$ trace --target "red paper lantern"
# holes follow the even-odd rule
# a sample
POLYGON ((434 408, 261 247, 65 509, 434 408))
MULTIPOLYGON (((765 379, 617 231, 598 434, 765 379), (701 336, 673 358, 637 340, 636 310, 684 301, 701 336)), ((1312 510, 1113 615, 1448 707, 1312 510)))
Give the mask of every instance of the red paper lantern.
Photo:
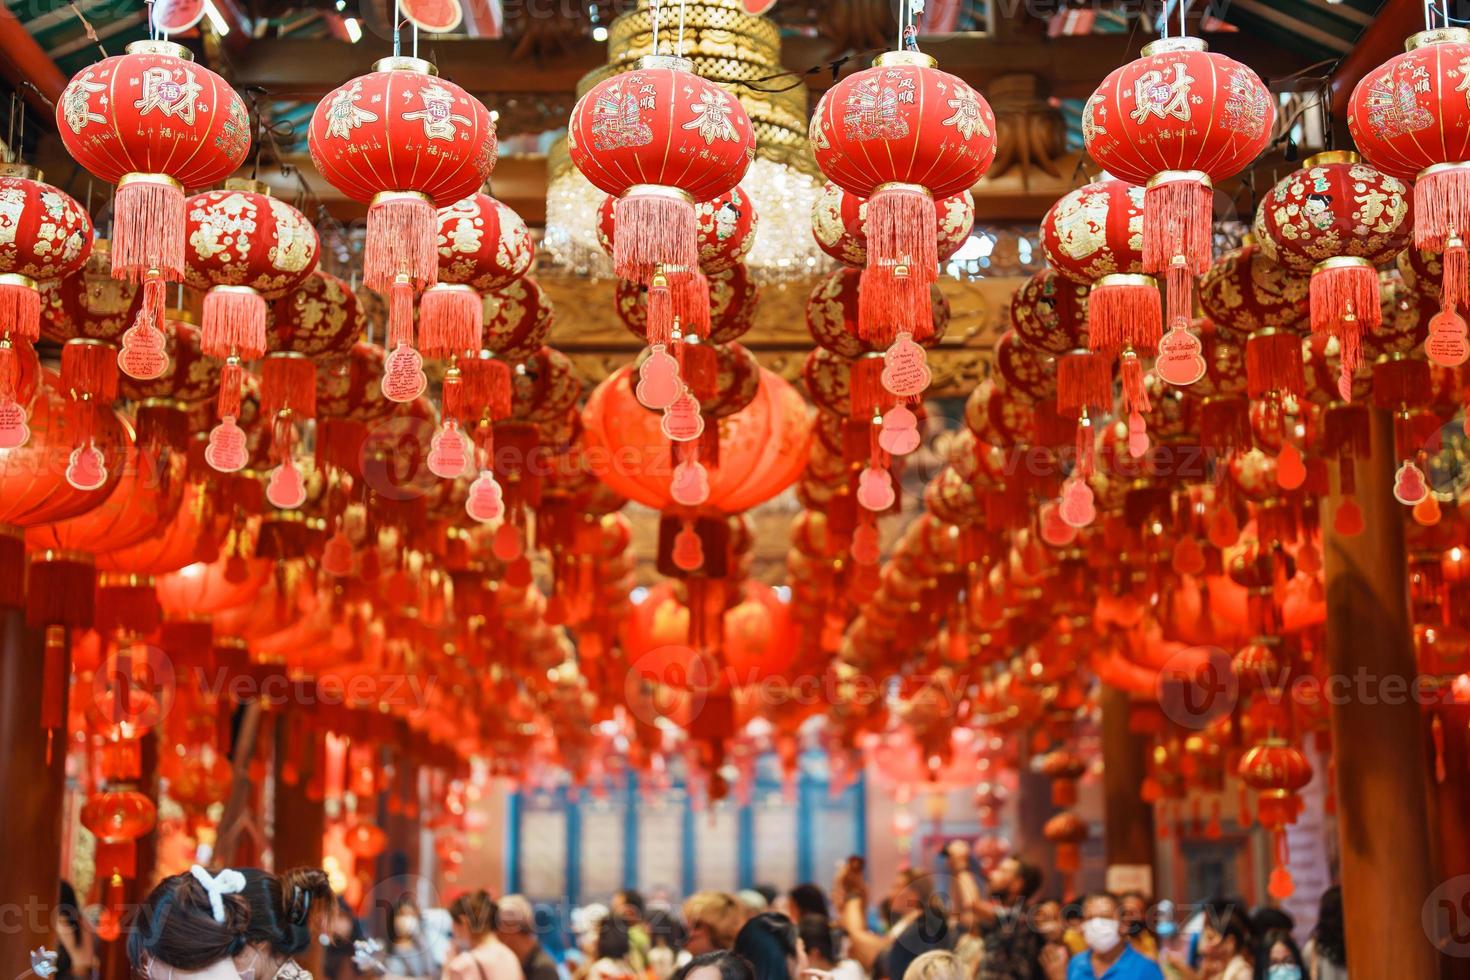
POLYGON ((1058 354, 1088 345, 1088 287, 1061 276, 1056 270, 1048 268, 1034 274, 1012 294, 1010 306, 1010 325, 1017 340, 1036 350, 1051 354, 1058 354))
POLYGON ((1046 353, 1034 350, 1021 341, 1015 330, 1007 330, 997 341, 994 354, 994 365, 1008 391, 1025 402, 1033 404, 1049 401, 1055 397, 1057 381, 1054 358, 1046 353))
POLYGON ((420 315, 420 346, 428 356, 445 357, 480 350, 484 311, 480 293, 504 288, 524 276, 530 267, 535 253, 528 229, 514 210, 481 192, 440 210, 438 231, 439 283, 424 292, 420 315))
POLYGON ((993 379, 987 379, 979 384, 965 402, 965 423, 981 443, 1008 448, 1012 446, 1030 444, 1035 436, 1035 416, 1031 406, 1008 396, 1004 388, 993 379))
POLYGON ((167 41, 151 40, 129 43, 124 54, 103 59, 75 75, 57 100, 56 125, 68 153, 97 178, 119 186, 113 206, 112 271, 114 278, 145 284, 144 323, 156 327, 162 320, 164 281, 182 280, 185 270, 185 188, 214 185, 234 171, 244 159, 251 141, 249 116, 242 100, 218 74, 196 64, 188 48, 167 41))
MULTIPOLYGON (((867 265, 867 200, 844 190, 829 180, 813 205, 812 222, 814 236, 819 246, 829 255, 846 265, 862 268, 867 265)), ((973 196, 968 189, 949 197, 935 199, 938 261, 942 262, 954 255, 968 239, 973 228, 975 215, 973 196)))
MULTIPOLYGON (((877 350, 876 345, 862 339, 859 327, 859 292, 861 273, 860 269, 845 267, 834 270, 814 285, 806 306, 806 323, 815 342, 841 356, 851 358, 877 350)), ((946 332, 951 313, 949 303, 935 284, 931 289, 933 329, 923 343, 928 347, 939 342, 946 332)))
POLYGON ((938 277, 938 230, 935 200, 968 191, 987 171, 996 156, 995 116, 986 100, 963 80, 939 70, 933 58, 913 50, 880 54, 873 66, 841 80, 822 97, 811 119, 809 135, 817 161, 826 177, 846 191, 868 200, 868 278, 863 293, 870 306, 863 318, 864 333, 885 344, 901 333, 920 340, 931 323, 926 286, 938 277))
POLYGON ((1259 245, 1268 256, 1295 273, 1311 273, 1310 302, 1312 331, 1338 337, 1341 350, 1342 388, 1346 393, 1361 358, 1361 336, 1381 324, 1381 310, 1376 266, 1390 263, 1408 244, 1412 218, 1408 185, 1362 162, 1356 153, 1338 151, 1311 156, 1301 168, 1281 180, 1263 200, 1255 224, 1259 245))
MULTIPOLYGON (((665 581, 650 589, 648 595, 631 610, 622 630, 625 654, 639 676, 651 682, 704 693, 721 692, 782 676, 796 660, 796 637, 787 607, 770 586, 748 580, 739 583, 737 596, 725 607, 724 590, 715 590, 707 597, 723 607, 712 611, 719 624, 701 645, 692 639, 690 597, 699 589, 686 587, 682 596, 678 584, 665 581)), ((696 602, 707 615, 703 602, 696 602)))
POLYGON ((615 212, 614 269, 619 277, 647 284, 659 265, 693 270, 699 261, 699 237, 694 204, 714 199, 736 187, 754 158, 755 138, 749 118, 737 99, 714 83, 693 74, 691 61, 655 55, 642 57, 636 70, 611 76, 588 91, 574 106, 568 126, 568 151, 575 166, 595 186, 619 199, 615 212))
MULTIPOLYGON (((698 235, 699 270, 706 274, 727 270, 742 263, 754 243, 758 219, 753 203, 738 185, 708 201, 696 203, 695 207, 698 235)), ((599 207, 597 225, 598 242, 611 257, 615 251, 615 197, 607 196, 599 207)))
POLYGON ((489 291, 483 296, 483 308, 486 327, 484 343, 486 348, 506 361, 523 361, 541 349, 554 324, 554 310, 549 298, 534 279, 527 277, 515 281, 502 289, 489 291))
POLYGON ((141 307, 142 291, 136 284, 111 278, 111 245, 107 239, 96 239, 81 269, 59 280, 43 282, 41 288, 42 335, 58 343, 85 337, 116 343, 132 323, 141 307))
POLYGON ((388 397, 395 402, 412 401, 423 391, 424 381, 419 356, 413 349, 413 299, 416 291, 436 283, 438 272, 438 210, 476 193, 495 165, 497 143, 494 122, 483 104, 454 83, 438 78, 434 65, 418 58, 395 57, 378 60, 369 74, 357 77, 327 95, 315 109, 307 137, 311 159, 328 182, 352 199, 369 205, 363 261, 365 285, 389 296, 388 397))
POLYGON ((366 319, 357 296, 348 283, 318 267, 294 290, 272 303, 271 329, 268 333, 268 349, 272 351, 289 351, 313 357, 344 355, 366 331, 366 319))
POLYGON ((1225 56, 1208 53, 1206 43, 1193 37, 1163 38, 1144 47, 1142 57, 1112 72, 1088 100, 1082 116, 1084 141, 1091 158, 1111 174, 1135 185, 1146 185, 1143 254, 1143 271, 1167 275, 1169 329, 1180 346, 1179 359, 1161 358, 1159 369, 1171 383, 1190 383, 1197 378, 1198 339, 1187 336, 1188 322, 1193 312, 1192 277, 1206 272, 1212 256, 1213 183, 1237 174, 1268 146, 1276 111, 1268 89, 1251 69, 1225 56))
POLYGON ((1308 278, 1294 274, 1272 259, 1252 238, 1214 263, 1201 279, 1199 290, 1200 305, 1217 329, 1227 331, 1239 339, 1259 329, 1268 328, 1303 332, 1309 323, 1308 278))
POLYGON ((542 422, 561 418, 577 402, 581 394, 581 383, 568 357, 553 348, 543 346, 540 351, 528 358, 512 374, 512 417, 518 420, 542 422))
POLYGON ((1270 875, 1269 892, 1278 900, 1290 897, 1293 887, 1287 867, 1286 826, 1295 822, 1304 805, 1298 793, 1310 783, 1313 775, 1312 767, 1299 749, 1279 738, 1268 738, 1249 749, 1241 758, 1238 769, 1239 778, 1258 793, 1258 818, 1262 826, 1272 833, 1275 843, 1275 865, 1270 875))
POLYGON ((1041 225, 1041 247, 1047 263, 1068 281, 1090 285, 1105 276, 1143 272, 1143 231, 1144 189, 1119 180, 1107 179, 1093 182, 1064 195, 1046 212, 1041 225))

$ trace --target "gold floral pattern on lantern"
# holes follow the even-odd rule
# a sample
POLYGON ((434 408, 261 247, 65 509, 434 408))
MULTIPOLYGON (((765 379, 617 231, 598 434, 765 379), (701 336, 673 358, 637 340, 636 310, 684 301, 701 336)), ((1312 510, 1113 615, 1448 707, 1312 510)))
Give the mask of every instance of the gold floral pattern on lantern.
POLYGON ((16 176, 0 176, 0 273, 15 274, 42 281, 60 278, 75 273, 86 260, 92 236, 92 224, 87 211, 73 198, 56 188, 39 180, 16 176))
MULTIPOLYGON (((842 266, 822 278, 814 285, 806 306, 806 323, 814 341, 820 346, 849 358, 883 349, 884 345, 863 340, 858 327, 859 305, 859 286, 863 270, 842 266)), ((933 333, 921 342, 923 346, 932 347, 941 341, 949 324, 951 312, 948 301, 936 284, 931 286, 933 333)))
POLYGON ((438 214, 438 232, 439 278, 441 282, 466 285, 480 292, 503 288, 529 271, 534 257, 534 245, 525 222, 513 209, 484 193, 476 193, 440 210, 438 214))
POLYGON ((111 247, 106 239, 98 239, 80 271, 61 279, 41 283, 43 337, 58 342, 84 337, 115 342, 132 324, 141 301, 141 290, 138 285, 111 278, 111 247))
POLYGON ((1203 310, 1219 329, 1234 334, 1243 342, 1244 337, 1255 330, 1269 328, 1305 332, 1309 329, 1309 281, 1307 277, 1293 273, 1271 258, 1254 242, 1250 241, 1218 259, 1203 276, 1199 288, 1199 301, 1203 310))
POLYGON ((1074 282, 1091 283, 1105 275, 1142 273, 1144 188, 1109 179, 1091 183, 1066 194, 1049 209, 1042 222, 1042 250, 1048 264, 1064 277, 1074 282))
POLYGON ((1413 226, 1410 188, 1405 182, 1386 174, 1347 153, 1324 153, 1308 159, 1305 166, 1278 182, 1261 205, 1256 218, 1256 237, 1268 255, 1297 272, 1310 272, 1318 262, 1337 256, 1363 258, 1377 266, 1392 260, 1408 244, 1413 226))
POLYGON ((1036 273, 1013 294, 1010 306, 1010 321, 1013 332, 1018 339, 1036 350, 1057 354, 1087 346, 1087 300, 1089 287, 1064 278, 1056 270, 1048 268, 1036 273))
POLYGON ((272 306, 273 324, 268 333, 269 350, 274 351, 292 351, 310 356, 345 354, 365 330, 365 318, 356 295, 346 282, 318 268, 295 290, 278 299, 272 306))
POLYGON ((511 361, 523 360, 537 353, 549 335, 554 323, 554 309, 549 299, 536 281, 530 278, 521 278, 500 289, 486 292, 482 298, 485 323, 485 347, 503 359, 511 361))
POLYGON ((229 188, 196 195, 187 201, 186 283, 200 290, 222 285, 250 287, 267 299, 279 298, 303 281, 317 265, 318 243, 314 228, 297 209, 266 195, 250 190, 229 188))

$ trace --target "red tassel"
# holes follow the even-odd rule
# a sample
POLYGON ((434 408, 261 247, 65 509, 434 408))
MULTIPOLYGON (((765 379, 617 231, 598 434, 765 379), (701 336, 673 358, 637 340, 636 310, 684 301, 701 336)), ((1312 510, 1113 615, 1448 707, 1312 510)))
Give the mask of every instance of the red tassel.
POLYGON ((410 276, 400 275, 391 281, 388 290, 389 304, 388 347, 391 350, 401 346, 414 346, 414 305, 415 291, 410 276))
POLYGON ((1338 336, 1343 376, 1349 378, 1355 373, 1361 360, 1361 335, 1366 330, 1375 330, 1380 325, 1382 314, 1380 304, 1377 271, 1366 259, 1339 257, 1320 263, 1313 272, 1310 285, 1311 324, 1313 332, 1338 336))
POLYGON ((216 286, 205 293, 201 345, 202 352, 213 357, 226 358, 234 355, 246 361, 261 357, 265 352, 267 344, 266 328, 267 312, 265 301, 254 289, 244 286, 216 286))
POLYGON ((319 462, 360 476, 362 449, 368 432, 364 423, 342 419, 326 418, 318 423, 316 447, 316 457, 319 462))
POLYGON ((38 552, 31 554, 28 572, 28 594, 27 621, 32 627, 56 626, 90 628, 93 620, 95 593, 95 568, 90 557, 70 553, 38 552))
MULTIPOLYGON (((1463 238, 1470 230, 1470 165, 1463 163, 1447 163, 1428 168, 1420 173, 1414 181, 1414 210, 1415 246, 1424 251, 1447 252, 1452 239, 1463 238)), ((1446 262, 1445 273, 1451 270, 1446 262)))
MULTIPOLYGON (((1372 398, 1375 406, 1400 413, 1407 408, 1421 406, 1427 404, 1433 392, 1431 368, 1429 362, 1415 358, 1397 357, 1375 363, 1372 369, 1372 398)), ((1437 430, 1437 421, 1430 423, 1437 430)))
POLYGON ((118 371, 115 359, 116 347, 96 340, 77 339, 69 341, 62 347, 61 368, 61 386, 75 402, 88 401, 108 405, 118 397, 118 371))
POLYGON ((696 399, 704 403, 715 398, 718 393, 718 372, 719 364, 718 355, 712 345, 693 342, 686 342, 681 349, 680 375, 696 399))
POLYGON ((918 342, 933 335, 933 315, 931 285, 909 265, 870 265, 861 272, 859 287, 859 336, 870 344, 883 347, 891 346, 899 332, 910 332, 918 342))
POLYGON ((704 274, 696 270, 692 272, 677 272, 670 276, 673 309, 681 324, 683 334, 687 337, 692 335, 704 338, 709 337, 711 326, 711 302, 708 280, 704 274))
POLYGON ((1187 329, 1192 321, 1194 309, 1194 279, 1187 266, 1182 261, 1170 266, 1166 273, 1166 290, 1167 304, 1165 315, 1169 329, 1187 329))
POLYGON ((443 381, 441 393, 441 415, 444 420, 463 420, 467 405, 464 395, 465 387, 461 369, 456 365, 448 370, 443 381))
POLYGON ((1275 834, 1277 851, 1275 864, 1269 876, 1268 891, 1271 897, 1279 901, 1283 901, 1291 897, 1294 892, 1294 882, 1287 867, 1288 856, 1285 830, 1277 830, 1275 834))
MULTIPOLYGON (((44 652, 45 659, 41 700, 41 729, 52 732, 66 725, 66 709, 70 668, 66 628, 50 626, 45 631, 44 652)), ((48 739, 48 762, 50 747, 48 739)))
POLYGON ((1263 397, 1269 393, 1288 393, 1302 398, 1305 389, 1304 372, 1300 337, 1294 334, 1267 328, 1251 334, 1246 343, 1246 364, 1249 396, 1254 399, 1263 397))
POLYGON ((1111 408, 1113 397, 1111 363, 1110 358, 1102 354, 1079 351, 1072 351, 1057 358, 1058 393, 1057 398, 1058 412, 1074 414, 1084 410, 1101 412, 1111 408))
POLYGON ((509 366, 498 358, 468 358, 460 363, 463 382, 463 402, 466 417, 476 418, 482 415, 492 421, 498 421, 511 417, 511 375, 509 366))
POLYGON ((161 174, 126 174, 119 183, 113 204, 113 230, 110 242, 112 278, 136 283, 151 274, 170 281, 182 280, 185 263, 185 196, 183 187, 171 178, 161 174))
POLYGON ((937 215, 932 196, 926 188, 915 184, 892 183, 880 185, 867 202, 866 228, 869 266, 897 265, 909 267, 912 277, 925 284, 938 280, 937 215))
POLYGON ((646 339, 650 345, 661 344, 666 346, 671 343, 675 316, 675 311, 669 274, 661 270, 653 274, 648 290, 646 339))
POLYGON ((692 197, 676 188, 645 184, 632 187, 617 203, 614 212, 615 227, 613 249, 614 272, 622 279, 640 283, 648 283, 660 266, 693 269, 698 266, 697 220, 692 197))
POLYGON ((137 405, 135 424, 137 445, 151 453, 155 459, 163 448, 187 454, 190 437, 188 413, 180 403, 164 400, 150 400, 137 405))
POLYGON ((101 576, 97 584, 93 620, 94 628, 104 633, 117 632, 140 635, 150 634, 157 630, 162 620, 162 610, 156 595, 152 578, 122 574, 108 573, 101 576))
POLYGON ((304 418, 314 418, 316 413, 316 372, 313 360, 303 355, 292 353, 273 353, 265 358, 261 365, 261 405, 263 415, 269 419, 287 411, 304 418))
POLYGON ((861 357, 852 362, 849 373, 849 417, 855 420, 871 420, 875 414, 881 414, 891 397, 882 386, 881 378, 884 368, 883 357, 870 355, 861 357))
POLYGON ((1142 361, 1134 350, 1125 350, 1120 359, 1120 377, 1122 385, 1124 408, 1127 415, 1129 453, 1133 458, 1140 458, 1147 452, 1149 445, 1144 414, 1152 408, 1145 384, 1142 361))
POLYGON ((1222 396, 1205 399, 1200 408, 1200 428, 1201 444, 1207 448, 1229 451, 1248 447, 1251 443, 1251 435, 1248 400, 1244 398, 1222 396))
POLYGON ((1459 237, 1452 237, 1448 242, 1442 258, 1441 308, 1450 310, 1463 309, 1470 298, 1470 256, 1463 240, 1459 237))
POLYGON ((34 343, 40 337, 40 296, 36 281, 24 276, 7 274, 0 276, 0 333, 13 339, 22 340, 34 343))
POLYGON ((1147 353, 1156 352, 1162 333, 1162 302, 1156 278, 1143 275, 1109 275, 1098 280, 1091 289, 1088 299, 1088 336, 1090 350, 1115 352, 1129 345, 1147 353))
POLYGON ((365 285, 382 293, 404 276, 412 284, 422 289, 437 282, 438 264, 437 242, 438 230, 438 213, 427 196, 416 192, 384 192, 375 196, 368 213, 363 257, 365 285))
POLYGON ((1146 191, 1144 210, 1144 246, 1143 267, 1146 272, 1165 272, 1183 258, 1183 268, 1193 275, 1201 275, 1209 268, 1212 252, 1213 189, 1207 176, 1200 171, 1165 171, 1151 180, 1146 191))
POLYGON ((419 315, 419 340, 421 352, 428 357, 444 358, 480 349, 483 324, 483 303, 478 293, 468 285, 438 284, 426 290, 421 298, 419 315))
POLYGON ((231 358, 222 369, 216 408, 217 416, 221 419, 227 418, 238 419, 241 409, 244 372, 237 359, 231 358))

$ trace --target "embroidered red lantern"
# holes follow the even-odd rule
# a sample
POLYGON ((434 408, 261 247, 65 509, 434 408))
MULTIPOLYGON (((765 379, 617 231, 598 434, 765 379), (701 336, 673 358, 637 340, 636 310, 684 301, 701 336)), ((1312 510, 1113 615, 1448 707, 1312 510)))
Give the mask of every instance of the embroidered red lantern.
POLYGON ((1414 246, 1425 251, 1445 253, 1442 315, 1432 324, 1426 349, 1432 359, 1452 367, 1470 356, 1465 322, 1455 309, 1463 305, 1470 290, 1470 265, 1465 244, 1470 231, 1470 109, 1464 97, 1464 69, 1470 57, 1470 31, 1458 27, 1423 31, 1407 39, 1406 51, 1364 76, 1353 90, 1348 111, 1349 133, 1366 160, 1389 176, 1414 183, 1414 246))
POLYGON ((484 311, 481 293, 505 288, 526 274, 534 256, 534 247, 525 224, 512 209, 484 193, 478 193, 440 210, 438 230, 439 282, 424 292, 420 313, 420 347, 428 357, 447 357, 480 350, 484 311))
MULTIPOLYGON (((754 243, 758 220, 754 204, 738 185, 708 201, 696 203, 695 208, 698 238, 698 267, 705 275, 726 270, 742 263, 754 243)), ((614 213, 617 199, 609 195, 598 208, 597 229, 599 243, 610 256, 615 252, 615 224, 614 213)))
MULTIPOLYGON (((814 285, 806 306, 806 323, 815 343, 842 356, 850 358, 875 351, 875 345, 862 339, 859 327, 859 300, 861 273, 857 268, 837 268, 814 285)), ((951 314, 949 303, 937 286, 931 286, 932 331, 923 343, 930 345, 938 343, 944 336, 951 314)))
POLYGON ((549 336, 555 320, 554 309, 549 298, 534 279, 527 277, 515 281, 501 289, 487 292, 482 299, 486 326, 484 342, 486 348, 506 361, 522 361, 539 351, 549 336))
POLYGON ((1265 252, 1252 235, 1238 248, 1224 255, 1212 265, 1199 283, 1199 305, 1218 330, 1228 332, 1238 339, 1262 328, 1303 332, 1309 322, 1309 286, 1307 278, 1287 270, 1265 252))
POLYGON ((1010 325, 1017 341, 1035 350, 1051 354, 1058 354, 1088 345, 1088 287, 1062 277, 1055 269, 1047 268, 1034 274, 1012 294, 1009 310, 1010 325))
MULTIPOLYGON (((844 264, 860 268, 867 265, 867 200, 844 190, 829 180, 813 205, 812 216, 813 233, 818 244, 826 253, 844 264)), ((975 215, 973 197, 968 189, 950 197, 935 199, 936 225, 938 231, 937 258, 942 262, 954 255, 968 239, 973 228, 975 215)))
POLYGON ((1266 149, 1274 123, 1275 107, 1267 87, 1251 69, 1225 56, 1209 53, 1202 39, 1180 37, 1162 39, 1145 46, 1139 59, 1112 72, 1088 100, 1082 116, 1083 139, 1091 158, 1111 174, 1135 185, 1147 185, 1144 212, 1143 270, 1166 275, 1169 341, 1161 341, 1161 356, 1155 368, 1171 383, 1188 384, 1198 380, 1200 340, 1187 332, 1193 306, 1193 277, 1204 273, 1211 263, 1213 184, 1239 172, 1266 149))
MULTIPOLYGON (((218 410, 220 422, 211 431, 205 459, 220 472, 237 471, 247 463, 243 431, 238 427, 244 361, 260 358, 266 351, 267 300, 279 299, 298 287, 315 270, 319 244, 314 230, 298 210, 269 196, 264 185, 250 180, 230 180, 225 189, 197 194, 186 202, 188 257, 186 281, 195 288, 206 289, 200 344, 205 355, 223 360, 218 410)), ((162 374, 168 365, 159 363, 165 341, 161 329, 154 332, 132 332, 124 337, 119 362, 130 375, 147 379, 162 374)))
MULTIPOLYGON (((938 279, 938 225, 935 201, 968 191, 987 171, 996 154, 995 117, 987 101, 964 81, 937 68, 935 59, 914 50, 880 54, 872 67, 848 76, 823 95, 811 119, 809 135, 818 164, 827 178, 846 191, 867 199, 867 271, 863 294, 872 311, 863 317, 864 332, 881 344, 893 343, 903 333, 920 340, 931 327, 927 285, 938 279)), ((905 357, 912 359, 917 349, 905 343, 905 357)))
POLYGON ((1340 343, 1342 380, 1339 385, 1344 400, 1350 397, 1351 379, 1361 359, 1361 334, 1377 329, 1382 319, 1376 266, 1389 263, 1407 246, 1412 225, 1410 190, 1404 182, 1362 162, 1355 152, 1337 151, 1310 156, 1302 168, 1282 179, 1263 199, 1255 224, 1258 243, 1267 256, 1297 274, 1311 273, 1310 304, 1312 332, 1336 336, 1340 343))
POLYGON ((141 305, 143 291, 135 284, 114 279, 111 275, 111 248, 108 239, 93 240, 90 254, 79 271, 58 280, 40 284, 41 300, 42 336, 58 343, 86 337, 116 343, 133 322, 141 305))
POLYGON ((1241 779, 1258 793, 1258 818, 1262 826, 1272 834, 1275 847, 1275 860, 1268 887, 1270 894, 1279 901, 1290 897, 1294 888, 1287 866, 1288 860, 1286 826, 1295 822, 1304 805, 1297 793, 1311 782, 1313 774, 1312 767, 1300 750, 1281 738, 1266 738, 1248 750, 1240 761, 1238 771, 1241 779))
POLYGON ((748 116, 738 100, 716 84, 693 74, 690 60, 653 54, 642 58, 635 70, 611 76, 588 91, 574 106, 568 125, 568 152, 579 171, 597 188, 619 199, 615 209, 614 270, 623 279, 647 284, 659 266, 693 270, 699 262, 699 233, 695 205, 733 190, 744 176, 755 153, 755 135, 748 116))
POLYGON ((351 198, 369 205, 363 261, 365 285, 389 296, 389 352, 385 365, 384 394, 394 402, 414 401, 426 386, 421 357, 413 346, 413 303, 416 292, 438 281, 438 210, 476 193, 494 168, 497 143, 494 122, 485 107, 456 84, 437 78, 437 69, 427 61, 406 56, 379 59, 371 73, 355 78, 327 95, 314 111, 307 140, 311 159, 328 182, 351 198))
POLYGON ((192 52, 181 45, 159 39, 129 43, 124 54, 104 59, 76 74, 57 100, 57 128, 68 153, 97 178, 118 185, 114 206, 111 258, 113 278, 144 283, 143 325, 158 329, 164 304, 163 282, 181 280, 185 272, 185 188, 215 185, 242 164, 250 144, 250 120, 244 103, 221 76, 193 62, 192 52))
POLYGON ((313 357, 345 355, 365 332, 366 320, 357 296, 348 283, 318 267, 294 290, 276 300, 271 307, 271 325, 266 341, 271 351, 291 351, 313 357))

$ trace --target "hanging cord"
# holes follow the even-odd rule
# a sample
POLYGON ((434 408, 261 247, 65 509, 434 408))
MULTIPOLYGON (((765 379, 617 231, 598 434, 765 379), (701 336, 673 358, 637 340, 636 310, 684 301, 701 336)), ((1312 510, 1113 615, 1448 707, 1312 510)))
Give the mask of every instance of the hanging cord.
POLYGON ((680 0, 679 5, 679 17, 677 41, 677 55, 682 58, 684 54, 684 44, 685 22, 686 0, 680 0))
POLYGON ((401 10, 401 0, 394 0, 393 55, 395 58, 401 56, 401 29, 403 21, 401 10))
POLYGON ((109 56, 107 50, 102 44, 96 30, 79 9, 75 0, 72 0, 67 4, 82 26, 89 41, 96 45, 104 58, 109 56))

